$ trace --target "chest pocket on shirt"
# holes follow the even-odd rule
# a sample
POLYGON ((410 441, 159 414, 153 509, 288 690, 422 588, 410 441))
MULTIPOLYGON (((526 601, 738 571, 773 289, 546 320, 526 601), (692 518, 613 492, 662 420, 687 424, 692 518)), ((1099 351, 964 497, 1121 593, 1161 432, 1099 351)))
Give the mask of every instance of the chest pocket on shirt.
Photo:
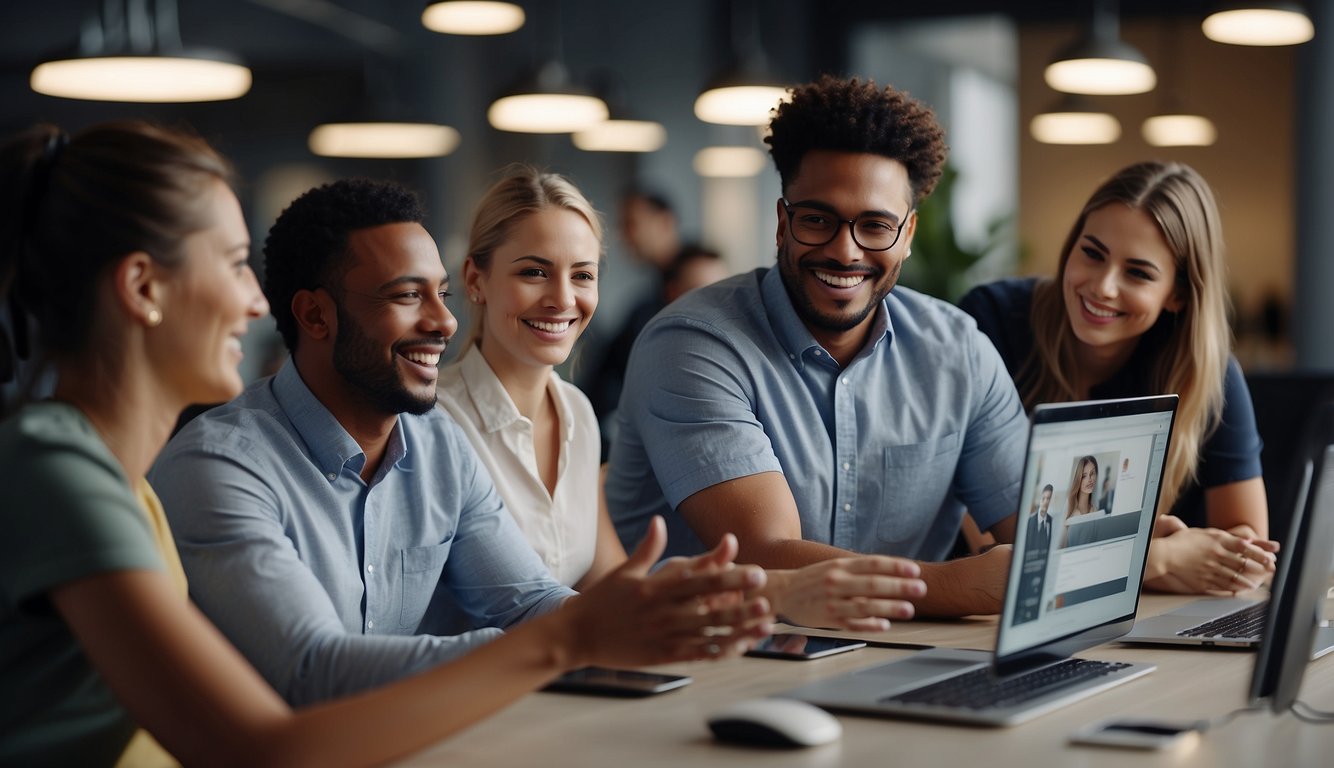
POLYGON ((401 625, 414 627, 418 626, 439 582, 441 574, 451 548, 451 542, 447 541, 440 544, 402 549, 402 604, 401 625))
POLYGON ((893 543, 919 543, 924 540, 930 527, 936 523, 937 513, 947 494, 955 472, 962 432, 954 432, 939 438, 913 444, 889 446, 884 449, 884 473, 882 479, 882 496, 877 527, 877 539, 893 543))

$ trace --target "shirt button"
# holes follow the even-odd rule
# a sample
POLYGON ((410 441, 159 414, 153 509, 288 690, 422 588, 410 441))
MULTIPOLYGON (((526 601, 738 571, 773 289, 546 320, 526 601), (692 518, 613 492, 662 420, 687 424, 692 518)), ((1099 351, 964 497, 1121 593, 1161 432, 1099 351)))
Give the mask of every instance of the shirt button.
POLYGON ((844 511, 850 511, 852 507, 853 506, 849 503, 845 503, 843 507, 844 511))
POLYGON ((817 348, 814 352, 815 357, 819 357, 823 355, 823 351, 817 348))
POLYGON ((367 629, 370 630, 374 628, 374 621, 372 620, 367 620, 366 625, 367 629))
POLYGON ((851 466, 849 462, 843 462, 842 467, 845 471, 850 470, 851 466))
POLYGON ((368 573, 373 573, 375 569, 373 564, 367 564, 366 569, 368 573))
POLYGON ((330 472, 332 473, 328 473, 327 477, 329 481, 334 481, 337 479, 337 475, 338 474, 330 472))
POLYGON ((840 380, 842 385, 847 385, 850 383, 850 378, 846 377, 844 377, 840 380))

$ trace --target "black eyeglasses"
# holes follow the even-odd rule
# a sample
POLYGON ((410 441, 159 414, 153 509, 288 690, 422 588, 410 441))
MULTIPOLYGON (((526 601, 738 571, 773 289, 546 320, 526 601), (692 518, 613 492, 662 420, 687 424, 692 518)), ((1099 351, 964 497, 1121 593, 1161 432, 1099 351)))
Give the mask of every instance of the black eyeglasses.
POLYGON ((822 246, 834 240, 843 224, 847 224, 854 242, 863 250, 876 252, 888 250, 895 245, 903 229, 902 223, 883 216, 872 214, 863 214, 851 220, 841 220, 828 210, 807 205, 792 204, 780 199, 789 218, 790 228, 795 242, 810 246, 822 246))

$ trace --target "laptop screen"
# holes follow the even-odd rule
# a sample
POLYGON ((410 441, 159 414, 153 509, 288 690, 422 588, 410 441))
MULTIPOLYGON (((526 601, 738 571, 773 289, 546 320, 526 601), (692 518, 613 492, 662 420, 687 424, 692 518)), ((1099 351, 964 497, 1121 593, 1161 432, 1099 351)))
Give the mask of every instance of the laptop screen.
POLYGON ((1037 407, 1034 413, 1024 471, 1013 556, 996 647, 998 659, 1060 641, 1109 623, 1134 618, 1174 416, 1175 396, 1037 407))

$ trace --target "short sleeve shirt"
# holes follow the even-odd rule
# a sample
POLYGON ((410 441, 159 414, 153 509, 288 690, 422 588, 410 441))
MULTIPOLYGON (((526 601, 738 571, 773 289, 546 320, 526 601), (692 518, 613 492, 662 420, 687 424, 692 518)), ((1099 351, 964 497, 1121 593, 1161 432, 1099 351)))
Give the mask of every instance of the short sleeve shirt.
POLYGON ((0 764, 111 765, 122 755, 136 727, 83 653, 79 643, 47 598, 52 590, 83 577, 111 571, 150 570, 167 572, 184 595, 184 582, 159 505, 142 479, 135 488, 83 413, 65 403, 45 402, 29 405, 0 426, 0 465, 6 474, 5 535, 0 537, 0 764))
POLYGON ((970 318, 949 305, 899 286, 875 309, 874 324, 863 350, 843 368, 816 342, 792 305, 777 269, 760 269, 693 291, 656 316, 636 343, 620 405, 607 488, 608 505, 622 540, 630 546, 642 536, 652 515, 662 514, 669 522, 669 554, 702 551, 702 544, 674 509, 690 495, 716 484, 763 472, 782 472, 796 502, 804 538, 855 551, 941 560, 953 546, 965 504, 984 530, 1016 512, 1027 424, 1015 390, 997 355, 970 318))

